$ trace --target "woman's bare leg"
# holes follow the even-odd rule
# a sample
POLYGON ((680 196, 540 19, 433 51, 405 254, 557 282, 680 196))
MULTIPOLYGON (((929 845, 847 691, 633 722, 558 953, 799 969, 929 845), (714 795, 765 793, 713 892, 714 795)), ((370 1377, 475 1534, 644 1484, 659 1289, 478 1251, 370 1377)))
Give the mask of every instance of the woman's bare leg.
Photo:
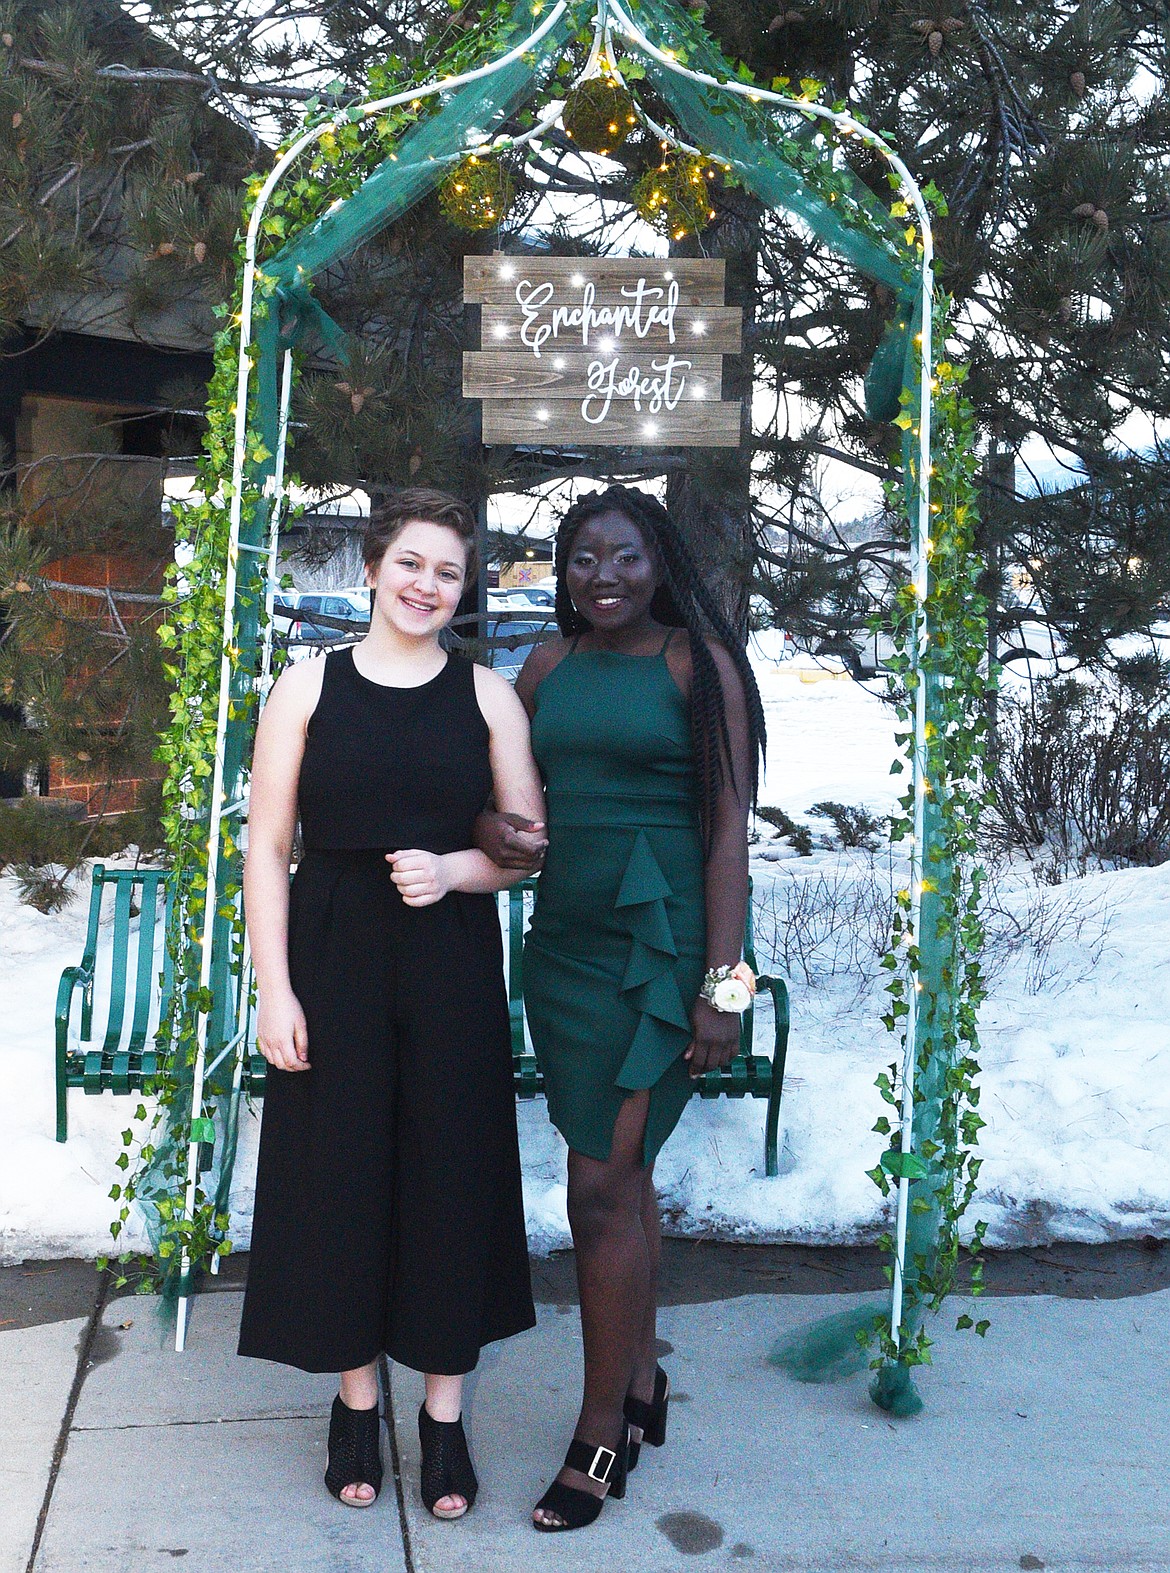
MULTIPOLYGON (((623 1403, 645 1338, 648 1300, 652 1293, 651 1256, 643 1222, 646 1171, 642 1161, 642 1145, 649 1100, 648 1092, 631 1094, 617 1116, 609 1160, 604 1163, 570 1151, 568 1207, 576 1254, 585 1361, 584 1396, 574 1435, 582 1440, 605 1446, 615 1446, 624 1433, 623 1403)), ((578 1471, 563 1468, 558 1477, 565 1484, 603 1496, 607 1489, 578 1471)), ((533 1515, 539 1521, 557 1523, 556 1514, 538 1508, 533 1515)))
MULTIPOLYGON (((652 1166, 644 1171, 641 1205, 642 1226, 647 1246, 650 1282, 638 1352, 630 1387, 632 1395, 648 1403, 653 1399, 657 1359, 657 1291, 661 1249, 661 1222, 652 1166)), ((639 1439, 637 1428, 633 1428, 635 1440, 639 1439)))
MULTIPOLYGON (((442 1422, 453 1422, 459 1419, 461 1414, 463 1377, 426 1374, 425 1379, 425 1406, 432 1419, 442 1422)), ((462 1495, 449 1494, 436 1501, 435 1509, 441 1512, 456 1512, 467 1507, 466 1499, 462 1495)))
MULTIPOLYGON (((367 1365, 340 1374, 339 1390, 342 1401, 348 1408, 355 1410, 368 1410, 377 1407, 379 1396, 377 1370, 377 1362, 372 1362, 367 1365)), ((374 1488, 367 1482, 355 1482, 344 1487, 341 1492, 341 1500, 365 1502, 372 1501, 375 1495, 374 1488)))

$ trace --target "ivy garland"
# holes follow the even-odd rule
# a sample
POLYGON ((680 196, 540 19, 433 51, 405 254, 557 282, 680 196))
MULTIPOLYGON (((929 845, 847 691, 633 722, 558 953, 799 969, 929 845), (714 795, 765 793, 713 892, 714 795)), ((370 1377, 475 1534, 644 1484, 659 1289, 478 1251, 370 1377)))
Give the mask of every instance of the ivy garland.
MULTIPOLYGON (((981 908, 983 873, 976 860, 980 816, 991 800, 987 779, 987 699, 996 674, 986 672, 986 602, 978 589, 979 561, 973 549, 977 513, 975 424, 972 406, 961 391, 968 369, 945 360, 936 367, 932 438, 930 574, 924 611, 931 641, 919 671, 912 660, 918 609, 915 588, 907 584, 896 594, 891 630, 896 652, 888 664, 907 763, 913 766, 913 714, 919 683, 932 683, 931 722, 927 727, 925 773, 939 831, 932 864, 923 870, 922 934, 912 932, 910 890, 897 893, 891 943, 881 965, 891 973, 884 1025, 905 1043, 909 990, 940 982, 953 999, 953 1010, 940 1020, 928 1020, 918 1049, 914 1099, 919 1110, 929 1097, 938 1108, 932 1136, 918 1140, 914 1154, 901 1153, 901 1060, 877 1077, 878 1092, 894 1112, 880 1117, 873 1128, 891 1144, 869 1177, 887 1197, 901 1176, 910 1179, 911 1219, 938 1213, 938 1236, 929 1251, 911 1251, 905 1267, 905 1313, 897 1339, 885 1320, 874 1324, 880 1350, 875 1369, 887 1361, 910 1367, 929 1362, 931 1342, 920 1322, 923 1311, 937 1312, 954 1286, 961 1252, 960 1221, 975 1193, 981 1161, 974 1152, 984 1122, 979 1114, 978 1010, 986 994, 980 957, 985 939, 981 908), (926 979, 922 952, 927 923, 934 923, 936 977, 926 979)), ((917 499, 916 467, 908 462, 901 487, 889 489, 906 542, 917 499)), ((983 1291, 981 1251, 987 1224, 976 1222, 970 1247, 972 1294, 983 1291)), ((903 841, 913 834, 913 790, 900 800, 901 814, 892 821, 891 840, 903 841)), ((907 392, 896 424, 912 437, 917 435, 916 396, 907 392)), ((939 344, 946 340, 951 303, 945 301, 935 328, 939 344)), ((989 1324, 963 1313, 956 1325, 985 1334, 989 1324)), ((895 1239, 886 1233, 879 1246, 893 1255, 895 1239)))

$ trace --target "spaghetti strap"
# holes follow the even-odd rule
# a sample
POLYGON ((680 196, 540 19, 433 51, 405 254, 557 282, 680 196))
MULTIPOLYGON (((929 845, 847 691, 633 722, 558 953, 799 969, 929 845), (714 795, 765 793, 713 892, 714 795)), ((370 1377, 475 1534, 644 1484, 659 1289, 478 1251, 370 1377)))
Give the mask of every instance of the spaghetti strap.
POLYGON ((678 630, 672 627, 668 630, 666 638, 659 653, 659 659, 664 658, 675 634, 678 630))
POLYGON ((576 650, 581 636, 581 632, 577 632, 573 637, 566 655, 572 655, 576 650))

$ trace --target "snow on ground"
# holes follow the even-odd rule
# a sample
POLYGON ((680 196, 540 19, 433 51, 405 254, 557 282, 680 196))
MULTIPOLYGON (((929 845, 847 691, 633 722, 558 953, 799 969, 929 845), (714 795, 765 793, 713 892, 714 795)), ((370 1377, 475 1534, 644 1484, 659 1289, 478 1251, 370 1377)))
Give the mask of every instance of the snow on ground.
MULTIPOLYGON (((1096 874, 1056 888, 1037 886, 1021 866, 994 872, 990 998, 983 1012, 982 1176, 973 1216, 987 1219, 991 1243, 1002 1245, 1170 1234, 1170 867, 1096 874)), ((769 1181, 763 1174, 763 1103, 694 1100, 659 1161, 658 1173, 669 1229, 745 1240, 870 1241, 886 1226, 882 1199, 865 1175, 885 1144, 870 1128, 883 1109, 873 1079, 894 1058, 894 1044, 879 1023, 883 980, 875 967, 887 893, 905 869, 887 853, 818 849, 802 859, 764 825, 753 857, 760 965, 790 978, 793 1024, 783 1107, 781 1175, 769 1181)), ((0 1101, 6 1138, 0 1149, 0 1260, 100 1252, 109 1247, 110 1187, 133 1101, 71 1092, 69 1143, 53 1140, 53 1007, 60 970, 82 954, 88 890, 64 913, 49 918, 18 903, 13 879, 0 876, 0 1101)), ((894 719, 873 691, 826 673, 806 657, 773 663, 766 636, 756 654, 772 743, 761 803, 803 818, 812 803, 828 798, 889 813, 903 778, 891 777, 894 719)), ((539 1101, 519 1107, 529 1231, 539 1251, 566 1245, 564 1146, 539 1101)), ((247 1244, 258 1119, 245 1115, 234 1198, 235 1242, 247 1244)), ((757 1042, 771 1045, 767 1009, 757 1022, 757 1042)), ((812 819, 819 841, 832 827, 812 819)))

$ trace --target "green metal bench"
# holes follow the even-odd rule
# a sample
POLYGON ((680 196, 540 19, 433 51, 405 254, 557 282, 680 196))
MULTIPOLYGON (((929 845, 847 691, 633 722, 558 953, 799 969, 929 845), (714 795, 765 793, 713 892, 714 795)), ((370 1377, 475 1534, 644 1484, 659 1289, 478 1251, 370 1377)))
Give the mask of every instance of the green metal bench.
MULTIPOLYGON (((159 1055, 153 1037, 169 1010, 173 982, 172 965, 164 940, 173 893, 164 869, 110 870, 99 864, 94 867, 86 941, 81 963, 64 971, 59 984, 56 1014, 56 1087, 57 1141, 67 1140, 67 1092, 79 1087, 88 1095, 141 1093, 157 1071, 159 1055), (99 939, 102 911, 112 903, 109 982, 104 1034, 95 1040, 93 1030, 95 990, 104 997, 105 969, 98 979, 99 939)), ((765 1126, 765 1173, 776 1175, 778 1126, 789 1031, 789 997, 783 979, 761 976, 758 984, 770 992, 775 1009, 773 1056, 754 1053, 754 1009, 742 1017, 740 1051, 728 1066, 697 1078, 696 1096, 768 1099, 765 1126)), ((508 980, 515 1091, 518 1099, 532 1099, 543 1092, 543 1079, 526 1038, 522 984, 523 934, 536 882, 528 881, 511 889, 508 905, 508 980)), ((242 1090, 254 1098, 263 1097, 267 1065, 261 1056, 249 1051, 242 1078, 242 1090)), ((750 907, 744 956, 755 971, 750 907)))
POLYGON ((171 897, 165 869, 113 870, 94 865, 86 940, 80 964, 64 969, 59 984, 56 1007, 56 1140, 67 1140, 67 1091, 79 1087, 88 1095, 137 1093, 157 1071, 158 1056, 153 1037, 160 1019, 169 1007, 173 972, 164 941, 171 897), (105 975, 98 979, 98 943, 103 910, 113 908, 107 995, 105 975), (93 1028, 95 995, 99 985, 106 1024, 95 1039, 93 1028))

